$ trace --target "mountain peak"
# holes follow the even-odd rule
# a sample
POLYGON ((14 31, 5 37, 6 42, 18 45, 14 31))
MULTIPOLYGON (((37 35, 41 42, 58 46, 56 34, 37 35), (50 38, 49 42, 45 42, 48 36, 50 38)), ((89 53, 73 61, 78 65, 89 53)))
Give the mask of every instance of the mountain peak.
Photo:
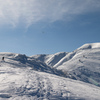
POLYGON ((79 48, 78 49, 78 50, 91 49, 100 48, 100 43, 89 43, 85 44, 79 48))

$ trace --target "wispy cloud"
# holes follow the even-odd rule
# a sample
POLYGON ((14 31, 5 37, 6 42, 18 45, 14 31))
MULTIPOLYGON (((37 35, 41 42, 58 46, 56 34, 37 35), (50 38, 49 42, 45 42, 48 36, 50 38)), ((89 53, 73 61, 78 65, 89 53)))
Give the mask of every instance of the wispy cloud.
POLYGON ((26 25, 28 27, 34 23, 44 20, 43 21, 53 22, 58 20, 62 20, 64 16, 66 16, 66 20, 71 17, 75 15, 83 14, 87 12, 91 12, 96 11, 100 9, 100 0, 0 0, 0 25, 4 25, 7 24, 11 25, 15 27, 20 23, 26 25))

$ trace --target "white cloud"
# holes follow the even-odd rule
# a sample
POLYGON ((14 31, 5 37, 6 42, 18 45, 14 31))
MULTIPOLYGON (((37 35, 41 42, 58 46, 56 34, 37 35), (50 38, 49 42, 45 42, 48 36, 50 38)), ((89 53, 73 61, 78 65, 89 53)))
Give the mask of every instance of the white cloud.
POLYGON ((13 25, 15 27, 19 24, 23 24, 27 26, 28 27, 34 23, 35 23, 39 21, 46 20, 49 22, 53 22, 58 20, 62 20, 64 15, 65 17, 66 15, 66 20, 72 16, 87 13, 85 12, 90 12, 95 11, 100 9, 100 0, 0 0, 0 25, 4 25, 6 24, 13 25))

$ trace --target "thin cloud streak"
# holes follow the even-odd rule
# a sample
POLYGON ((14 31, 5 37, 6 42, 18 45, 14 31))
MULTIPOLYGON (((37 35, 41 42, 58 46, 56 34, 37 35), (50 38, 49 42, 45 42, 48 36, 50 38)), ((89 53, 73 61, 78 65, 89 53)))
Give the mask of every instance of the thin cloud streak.
POLYGON ((86 13, 96 11, 100 9, 100 0, 0 0, 0 25, 4 25, 6 24, 14 26, 12 27, 17 27, 20 23, 24 25, 26 26, 24 27, 28 27, 35 23, 40 21, 44 21, 53 22, 59 20, 63 20, 64 16, 66 16, 65 19, 68 20, 68 18, 74 18, 74 15, 77 15, 86 13))

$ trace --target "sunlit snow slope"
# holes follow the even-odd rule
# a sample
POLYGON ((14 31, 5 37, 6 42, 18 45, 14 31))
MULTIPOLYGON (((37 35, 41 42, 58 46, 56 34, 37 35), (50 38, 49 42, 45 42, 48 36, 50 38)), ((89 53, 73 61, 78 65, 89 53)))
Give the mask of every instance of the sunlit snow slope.
POLYGON ((0 100, 100 100, 100 50, 100 43, 94 43, 92 44, 86 44, 74 51, 69 53, 63 52, 50 55, 36 55, 29 57, 25 55, 12 53, 0 53, 0 59, 2 59, 2 57, 5 57, 5 61, 0 60, 0 100), (61 70, 64 72, 62 73, 59 71, 56 70, 61 70), (65 76, 65 77, 62 76, 66 75, 65 76), (91 84, 88 83, 93 83, 91 84))
POLYGON ((46 64, 50 66, 59 70, 61 70, 65 73, 67 77, 77 80, 80 80, 86 82, 91 83, 97 86, 100 86, 100 43, 92 43, 90 44, 86 44, 82 46, 76 50, 72 52, 66 53, 67 52, 58 53, 50 55, 44 55, 46 56, 38 55, 32 56, 32 58, 35 58, 41 61, 41 57, 43 59, 46 64))
POLYGON ((14 63, 16 61, 11 60, 7 60, 7 62, 1 62, 0 65, 0 100, 100 100, 100 88, 89 84, 83 83, 85 82, 76 81, 71 79, 65 78, 51 74, 43 72, 34 71, 31 67, 20 65, 18 66, 19 61, 18 63, 17 60, 15 66, 14 63))

